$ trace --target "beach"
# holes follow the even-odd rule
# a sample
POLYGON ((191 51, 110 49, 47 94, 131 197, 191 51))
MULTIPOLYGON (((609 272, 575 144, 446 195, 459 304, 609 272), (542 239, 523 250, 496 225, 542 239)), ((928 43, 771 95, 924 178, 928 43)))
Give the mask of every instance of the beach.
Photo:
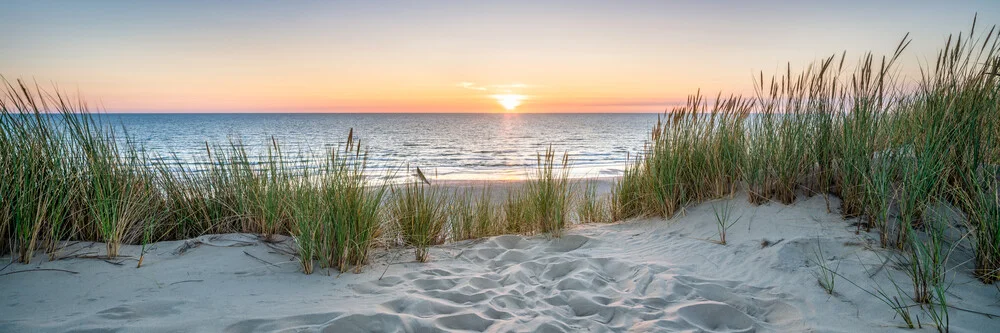
MULTIPOLYGON (((856 332, 898 331, 903 324, 890 308, 866 292, 893 287, 888 277, 906 280, 892 260, 893 252, 878 248, 874 233, 856 233, 851 221, 826 212, 826 200, 818 195, 790 205, 774 204, 749 206, 744 195, 690 207, 673 219, 643 218, 608 224, 572 225, 561 237, 506 235, 431 247, 429 263, 414 262, 411 248, 392 246, 378 249, 361 273, 320 270, 305 276, 294 257, 294 241, 286 236, 268 244, 252 234, 223 234, 151 244, 140 269, 135 267, 140 247, 123 246, 121 259, 72 258, 101 255, 103 245, 84 242, 71 243, 61 251, 65 259, 11 265, 0 272, 3 307, 0 331, 247 332, 300 331, 349 332, 522 331, 551 332, 580 331, 607 332, 632 331, 752 332, 777 331, 856 332), (742 218, 728 232, 728 245, 718 244, 712 205, 733 204, 742 218), (838 272, 832 295, 820 286, 821 263, 838 272)), ((949 291, 954 307, 984 313, 999 313, 997 289, 973 280, 969 263, 952 267, 955 279, 949 291)), ((996 319, 966 311, 950 311, 953 332, 986 332, 996 326, 996 319)))
POLYGON ((962 4, 807 3, 760 8, 756 3, 595 2, 379 3, 349 1, 235 6, 203 2, 165 5, 160 3, 20 2, 0 14, 0 26, 16 32, 1 53, 0 131, 0 332, 995 332, 1000 326, 1000 31, 995 24, 1000 2, 969 0, 962 4))

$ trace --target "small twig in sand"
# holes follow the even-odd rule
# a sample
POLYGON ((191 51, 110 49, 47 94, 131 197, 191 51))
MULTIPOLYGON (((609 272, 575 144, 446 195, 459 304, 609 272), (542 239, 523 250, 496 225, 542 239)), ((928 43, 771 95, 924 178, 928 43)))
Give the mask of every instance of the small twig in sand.
POLYGON ((13 260, 10 262, 1 269, 0 268, 0 272, 1 272, 10 266, 15 262, 13 260))
POLYGON ((74 274, 79 274, 78 272, 61 269, 43 268, 39 268, 35 269, 31 269, 16 271, 0 274, 0 276, 4 276, 9 275, 26 272, 50 271, 56 271, 69 273, 74 274))
POLYGON ((780 243, 785 239, 783 238, 773 242, 769 241, 771 240, 763 239, 761 243, 761 248, 764 248, 776 245, 780 243))
POLYGON ((61 256, 58 257, 54 260, 56 261, 68 259, 87 258, 89 257, 87 256, 92 256, 96 258, 96 252, 88 252, 81 254, 75 254, 75 253, 80 251, 74 251, 74 252, 61 256))
POLYGON ((102 259, 103 261, 108 263, 111 264, 118 266, 122 266, 125 260, 117 261, 117 262, 107 259, 102 259))
POLYGON ((889 261, 891 259, 887 256, 886 258, 880 266, 874 272, 869 275, 869 278, 874 278, 874 276, 878 274, 887 264, 889 261))
POLYGON ((274 267, 276 267, 280 268, 279 266, 270 262, 264 260, 251 254, 246 251, 243 251, 243 253, 259 261, 274 267))
MULTIPOLYGON (((65 255, 60 257, 56 258, 56 260, 60 260, 68 256, 70 256, 74 255, 78 252, 83 251, 81 250, 92 248, 92 244, 91 244, 87 246, 80 247, 65 255)), ((80 241, 76 241, 69 244, 67 244, 61 247, 63 249, 68 248, 74 246, 79 243, 80 243, 80 241)))
POLYGON ((205 280, 197 279, 195 280, 187 280, 170 283, 169 285, 174 285, 182 283, 193 282, 202 282, 205 280))
MULTIPOLYGON (((87 254, 85 255, 80 255, 68 257, 61 257, 56 260, 71 259, 99 259, 111 263, 115 264, 116 263, 110 260, 106 258, 108 257, 104 255, 97 255, 87 254)), ((117 262, 123 262, 126 260, 139 260, 135 258, 128 256, 117 256, 116 259, 121 259, 117 262)))
POLYGON ((952 308, 957 310, 966 312, 970 313, 983 315, 990 319, 992 319, 996 317, 1000 317, 1000 315, 988 313, 977 311, 966 309, 958 307, 952 305, 948 305, 949 308, 952 308))
POLYGON ((183 244, 173 251, 174 256, 175 255, 182 255, 187 252, 187 251, 196 247, 201 244, 201 242, 194 240, 186 240, 183 244))
POLYGON ((393 259, 387 264, 383 272, 380 276, 378 280, 381 280, 384 276, 388 269, 394 262, 398 257, 401 252, 397 252, 393 259))
POLYGON ((278 247, 278 246, 271 243, 265 243, 267 242, 263 243, 270 248, 278 252, 286 255, 293 256, 297 257, 298 255, 297 251, 291 250, 287 248, 288 246, 284 249, 278 247))

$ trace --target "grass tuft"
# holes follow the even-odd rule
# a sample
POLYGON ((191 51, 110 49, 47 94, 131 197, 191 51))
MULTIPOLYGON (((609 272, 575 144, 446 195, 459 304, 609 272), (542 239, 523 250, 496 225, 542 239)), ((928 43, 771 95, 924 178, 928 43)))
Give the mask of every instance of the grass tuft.
POLYGON ((577 205, 577 215, 580 223, 609 223, 613 221, 610 203, 607 197, 599 196, 597 190, 597 184, 593 181, 587 181, 581 198, 577 205))
POLYGON ((447 204, 445 196, 439 192, 438 188, 423 182, 410 182, 393 189, 392 203, 390 209, 390 214, 399 227, 402 237, 406 243, 415 247, 415 256, 417 261, 425 262, 429 259, 428 252, 428 246, 440 244, 445 240, 445 227, 447 220, 447 204))
POLYGON ((728 202, 719 205, 715 205, 712 207, 716 220, 717 227, 720 238, 719 244, 723 245, 727 245, 726 235, 728 230, 737 223, 743 217, 741 216, 733 217, 733 211, 735 207, 734 203, 728 202))

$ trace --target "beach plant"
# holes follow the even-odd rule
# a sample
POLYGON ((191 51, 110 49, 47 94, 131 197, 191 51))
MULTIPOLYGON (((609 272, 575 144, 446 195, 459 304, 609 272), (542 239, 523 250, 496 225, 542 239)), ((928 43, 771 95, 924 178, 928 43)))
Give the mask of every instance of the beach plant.
POLYGON ((599 196, 597 192, 597 184, 592 181, 588 181, 585 186, 577 208, 577 215, 580 223, 605 223, 612 222, 612 218, 610 210, 609 203, 606 198, 599 196))
POLYGON ((144 257, 147 251, 147 246, 151 243, 154 230, 154 225, 151 223, 146 223, 143 227, 141 244, 140 253, 136 268, 141 268, 144 261, 144 257))
POLYGON ((465 240, 491 236, 503 233, 503 218, 500 205, 494 200, 492 187, 488 185, 481 187, 472 187, 459 191, 454 192, 449 206, 448 217, 451 229, 451 236, 453 240, 465 240))
POLYGON ((858 259, 867 274, 872 280, 873 285, 871 289, 860 285, 856 282, 843 275, 836 270, 827 270, 827 272, 853 285, 863 292, 877 299, 892 309, 899 318, 903 320, 907 328, 911 329, 918 328, 923 328, 916 316, 912 314, 910 309, 914 306, 905 303, 907 298, 906 293, 903 289, 890 274, 887 278, 893 287, 891 291, 886 291, 875 279, 877 273, 872 273, 860 258, 858 259), (893 291, 894 295, 889 294, 893 291))
POLYGON ((927 305, 927 311, 935 325, 937 330, 942 333, 946 333, 950 331, 950 322, 948 298, 947 294, 948 286, 942 283, 936 284, 932 287, 934 301, 927 305))
POLYGON ((18 255, 17 260, 23 263, 29 263, 33 253, 44 241, 50 256, 54 255, 58 240, 64 236, 66 216, 75 190, 73 179, 75 165, 68 155, 70 151, 66 137, 54 128, 58 126, 53 119, 42 113, 47 111, 43 96, 33 94, 25 84, 19 81, 17 90, 8 82, 7 98, 0 98, 0 125, 3 129, 3 134, 0 138, 0 148, 3 152, 0 161, 1 170, 0 190, 4 194, 0 202, 0 229, 4 238, 0 244, 12 246, 18 255))
POLYGON ((904 300, 906 298, 905 293, 901 287, 890 277, 890 281, 895 291, 895 295, 890 296, 885 290, 878 286, 875 287, 874 292, 863 289, 866 292, 875 297, 888 306, 901 318, 909 329, 922 328, 922 325, 915 315, 912 314, 910 310, 911 306, 906 304, 904 300))
POLYGON ((728 201, 724 203, 715 205, 712 206, 720 239, 718 243, 722 245, 727 245, 726 235, 728 230, 740 220, 743 215, 734 217, 733 216, 735 208, 735 203, 728 201))
POLYGON ((745 122, 753 105, 751 100, 735 96, 724 98, 720 95, 711 104, 698 93, 689 97, 684 106, 672 109, 659 117, 651 132, 649 142, 644 148, 642 153, 629 161, 621 178, 612 190, 611 201, 612 216, 614 220, 650 215, 670 217, 688 204, 733 195, 744 174, 744 160, 747 156, 745 122))
POLYGON ((271 142, 268 146, 266 160, 256 172, 255 180, 250 189, 255 208, 250 215, 252 222, 257 225, 256 229, 269 241, 274 235, 286 232, 286 224, 288 220, 288 209, 287 200, 291 192, 292 176, 289 172, 280 147, 276 139, 272 135, 271 142))
POLYGON ((266 146, 266 154, 253 158, 242 138, 230 138, 228 145, 216 145, 206 149, 209 168, 210 196, 226 209, 227 222, 234 225, 227 228, 235 231, 261 234, 269 242, 276 233, 286 233, 290 213, 287 202, 292 192, 292 177, 281 154, 281 147, 273 136, 266 146))
POLYGON ((817 238, 816 250, 814 253, 814 263, 819 266, 820 270, 816 275, 819 284, 828 294, 832 295, 834 292, 836 283, 837 273, 839 271, 840 261, 832 269, 827 261, 820 242, 817 238))
POLYGON ((905 230, 909 235, 908 263, 906 272, 911 280, 913 287, 913 300, 922 304, 930 304, 933 299, 933 290, 945 282, 946 265, 949 252, 944 243, 945 227, 935 218, 924 225, 925 232, 920 236, 909 224, 904 224, 905 230))
POLYGON ((858 62, 849 82, 841 96, 845 102, 843 108, 839 113, 834 137, 833 191, 842 199, 841 214, 846 217, 857 217, 863 215, 866 207, 877 210, 879 205, 869 206, 867 200, 874 199, 875 195, 869 195, 865 192, 870 184, 868 176, 872 170, 872 162, 875 157, 886 153, 888 148, 884 141, 892 135, 883 132, 891 123, 886 121, 890 116, 890 111, 900 97, 893 94, 895 88, 894 68, 899 58, 911 42, 906 35, 897 45, 891 56, 882 57, 880 61, 870 52, 863 55, 858 62))
POLYGON ((78 159, 82 159, 84 165, 80 169, 87 175, 79 183, 87 224, 84 232, 93 235, 106 244, 106 255, 110 258, 117 257, 120 244, 136 242, 142 233, 140 228, 146 223, 158 223, 162 215, 161 205, 162 197, 155 185, 154 173, 149 167, 149 156, 131 140, 126 132, 120 138, 113 126, 102 123, 87 114, 64 114, 62 118, 78 159))
POLYGON ((415 256, 417 261, 425 262, 429 259, 428 252, 428 246, 442 243, 445 238, 444 228, 447 221, 447 205, 445 196, 441 194, 439 188, 422 182, 408 182, 401 186, 393 188, 390 211, 391 216, 396 223, 405 242, 415 247, 415 256))
POLYGON ((379 180, 371 180, 367 177, 368 159, 368 151, 362 149, 360 141, 356 140, 351 128, 343 152, 339 152, 339 148, 331 150, 327 158, 324 197, 324 201, 330 209, 328 220, 324 224, 330 232, 323 244, 333 244, 334 248, 326 251, 331 265, 335 263, 340 272, 346 271, 348 265, 354 265, 356 273, 360 271, 368 259, 369 253, 378 238, 383 235, 383 204, 389 190, 388 180, 392 178, 390 173, 385 175, 379 180))
MULTIPOLYGON (((156 178, 159 182, 159 189, 163 192, 166 217, 156 232, 158 238, 183 239, 195 237, 211 232, 227 232, 240 231, 235 229, 231 225, 237 214, 224 205, 223 196, 219 195, 224 187, 216 172, 218 167, 205 162, 201 165, 209 165, 208 170, 195 170, 183 163, 176 156, 172 158, 156 158, 154 164, 157 174, 156 178)), ((206 155, 210 156, 212 152, 206 144, 206 155)))
MULTIPOLYGON (((203 180, 205 192, 203 198, 208 200, 201 200, 195 199, 190 205, 180 201, 185 210, 175 210, 180 215, 186 210, 197 212, 201 211, 201 207, 195 205, 203 205, 220 209, 218 217, 206 216, 218 231, 256 233, 263 233, 263 230, 256 228, 250 223, 252 210, 256 204, 251 190, 258 182, 250 160, 243 144, 238 138, 230 138, 227 145, 206 143, 205 151, 207 160, 203 178, 192 178, 196 180, 203 180)), ((181 187, 181 191, 190 191, 189 185, 184 183, 185 179, 181 179, 177 182, 181 187)), ((182 199, 173 199, 172 203, 182 199)), ((210 208, 207 212, 213 212, 210 208)))
POLYGON ((116 257, 121 244, 130 242, 142 234, 135 229, 142 226, 145 219, 153 218, 155 211, 154 205, 156 193, 145 170, 131 166, 142 165, 142 158, 132 147, 127 162, 118 157, 116 152, 101 151, 107 147, 100 143, 96 143, 88 150, 90 181, 86 186, 89 190, 86 204, 89 209, 90 217, 98 227, 100 240, 107 244, 107 256, 111 258, 116 257))
POLYGON ((521 186, 507 189, 507 194, 502 204, 503 218, 500 229, 502 233, 515 234, 531 234, 537 231, 537 224, 532 223, 531 209, 530 204, 525 187, 521 186))
POLYGON ((480 193, 479 199, 476 202, 475 208, 476 222, 476 233, 481 237, 491 236, 500 234, 502 227, 501 223, 502 215, 501 209, 494 199, 490 188, 486 186, 480 193))
POLYGON ((639 158, 631 159, 631 156, 627 156, 623 173, 616 183, 614 183, 611 195, 611 219, 619 221, 630 218, 643 216, 649 212, 645 205, 648 200, 648 184, 646 184, 646 176, 642 167, 642 160, 639 158))
POLYGON ((865 226, 869 229, 874 228, 878 231, 881 247, 889 246, 889 235, 894 231, 892 223, 891 206, 896 197, 894 182, 897 167, 896 156, 896 151, 888 150, 882 152, 870 162, 871 171, 867 176, 861 177, 862 189, 858 190, 863 197, 859 199, 863 206, 860 210, 867 218, 868 222, 865 226))
POLYGON ((925 216, 924 214, 935 198, 937 185, 942 167, 941 160, 933 157, 925 157, 931 153, 925 151, 924 158, 904 158, 899 162, 901 179, 899 183, 899 190, 897 196, 899 215, 897 219, 898 226, 890 230, 890 244, 903 248, 908 244, 908 238, 913 233, 908 230, 914 229, 914 224, 922 224, 925 216), (893 240, 891 234, 896 234, 893 240))
POLYGON ((323 245, 328 241, 324 234, 327 228, 334 228, 323 224, 328 221, 329 208, 324 205, 322 193, 322 178, 317 185, 315 178, 320 175, 312 177, 306 170, 298 185, 293 193, 293 198, 291 207, 292 217, 294 221, 292 235, 295 239, 301 268, 305 274, 312 274, 314 270, 314 263, 321 255, 321 250, 332 251, 331 247, 323 245))
POLYGON ((809 143, 807 122, 809 118, 804 109, 806 85, 811 74, 809 69, 793 78, 789 65, 789 74, 779 79, 772 77, 768 84, 762 79, 755 82, 757 111, 761 113, 749 123, 749 136, 752 142, 748 155, 746 168, 752 176, 747 179, 749 199, 752 203, 761 204, 773 199, 788 205, 795 200, 795 192, 808 170, 809 143))
POLYGON ((507 195, 502 204, 504 218, 501 229, 506 233, 523 234, 530 234, 538 232, 549 233, 553 236, 558 237, 565 226, 569 212, 571 188, 568 176, 569 171, 568 160, 568 155, 564 155, 560 162, 556 162, 555 158, 556 154, 550 146, 544 154, 537 154, 537 164, 535 170, 524 183, 519 186, 513 186, 507 189, 507 195))
POLYGON ((523 217, 531 223, 536 224, 538 231, 558 237, 567 223, 567 217, 569 210, 571 187, 569 180, 569 154, 563 154, 561 163, 556 161, 556 154, 550 145, 544 155, 538 153, 535 174, 524 183, 524 191, 520 199, 524 201, 527 206, 524 211, 523 217))
POLYGON ((974 253, 975 270, 973 274, 985 283, 993 283, 1000 280, 1000 172, 982 172, 978 177, 979 181, 975 183, 973 193, 966 197, 971 212, 968 216, 968 221, 974 253))
MULTIPOLYGON (((686 126, 687 122, 695 121, 699 115, 693 108, 701 105, 699 103, 690 102, 692 109, 684 108, 675 109, 670 116, 664 116, 665 122, 658 121, 654 127, 651 136, 651 143, 640 166, 645 174, 640 185, 650 192, 642 197, 652 202, 645 203, 643 208, 648 213, 665 217, 671 217, 684 205, 688 203, 688 191, 691 185, 685 178, 689 169, 685 168, 685 161, 690 161, 686 155, 692 151, 690 145, 693 141, 695 126, 686 126)), ((695 96, 688 99, 696 99, 699 97, 695 96)))
POLYGON ((461 191, 456 191, 452 193, 452 197, 448 205, 448 213, 447 215, 451 239, 457 241, 472 239, 479 237, 476 215, 476 206, 475 197, 471 189, 465 189, 461 191))

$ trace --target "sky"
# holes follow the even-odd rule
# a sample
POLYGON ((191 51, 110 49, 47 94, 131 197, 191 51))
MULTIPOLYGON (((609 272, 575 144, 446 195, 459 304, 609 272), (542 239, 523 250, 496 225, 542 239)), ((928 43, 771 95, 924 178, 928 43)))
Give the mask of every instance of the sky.
POLYGON ((937 1, 905 0, 779 1, 398 1, 15 1, 4 3, 0 16, 0 73, 8 80, 21 78, 77 94, 110 112, 660 112, 700 89, 705 94, 752 93, 752 76, 767 76, 808 65, 817 59, 847 51, 849 62, 869 50, 879 55, 891 53, 907 31, 913 41, 902 60, 902 75, 916 76, 921 64, 930 63, 949 34, 968 31, 977 11, 980 27, 1000 23, 1000 0, 937 1))

